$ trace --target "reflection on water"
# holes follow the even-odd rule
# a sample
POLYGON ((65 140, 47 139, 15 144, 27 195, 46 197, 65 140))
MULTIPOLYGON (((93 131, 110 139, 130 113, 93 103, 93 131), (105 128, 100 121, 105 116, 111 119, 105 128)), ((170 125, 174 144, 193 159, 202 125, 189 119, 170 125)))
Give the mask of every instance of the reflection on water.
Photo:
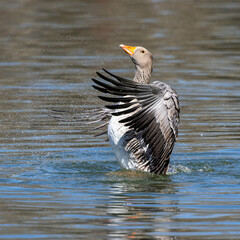
POLYGON ((239 40, 240 5, 237 0, 223 1, 194 1, 190 0, 176 1, 153 0, 129 1, 54 1, 42 1, 20 0, 18 1, 2 1, 0 11, 1 28, 0 35, 0 158, 0 238, 89 239, 160 239, 238 239, 240 234, 239 227, 239 198, 240 112, 239 108, 240 92, 239 71, 240 67, 239 40), (122 43, 132 45, 141 45, 149 49, 154 55, 154 65, 153 80, 162 80, 175 88, 180 96, 181 108, 181 121, 179 141, 176 145, 171 161, 171 174, 166 177, 121 171, 105 138, 94 138, 91 134, 91 127, 72 123, 59 123, 48 116, 48 110, 53 108, 66 109, 80 114, 83 110, 101 106, 102 102, 96 97, 96 93, 92 88, 90 79, 95 76, 95 71, 103 67, 129 78, 133 75, 133 65, 117 46, 122 43))

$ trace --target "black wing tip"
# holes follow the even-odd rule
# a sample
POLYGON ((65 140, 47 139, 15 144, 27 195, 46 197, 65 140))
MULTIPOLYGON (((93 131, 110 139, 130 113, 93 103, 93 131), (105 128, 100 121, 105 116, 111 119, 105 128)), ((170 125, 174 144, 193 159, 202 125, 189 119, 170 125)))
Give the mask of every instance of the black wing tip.
MULTIPOLYGON (((99 80, 95 79, 96 78, 91 78, 91 79, 94 83, 99 85, 99 80)), ((93 84, 92 86, 94 86, 93 84)))
POLYGON ((107 89, 100 87, 96 85, 92 85, 92 86, 94 89, 103 93, 110 93, 107 89))
MULTIPOLYGON (((106 73, 110 75, 112 74, 109 72, 109 71, 102 67, 101 70, 102 70, 106 73)), ((96 74, 99 76, 100 73, 101 75, 103 74, 98 71, 96 71, 96 74)))
MULTIPOLYGON (((108 70, 102 67, 102 70, 106 73, 112 77, 113 77, 119 82, 123 83, 127 84, 126 83, 130 84, 134 83, 135 86, 137 84, 135 83, 131 80, 121 77, 115 74, 114 74, 108 70)), ((98 71, 97 74, 99 73, 98 71)))
POLYGON ((112 73, 108 70, 107 70, 104 68, 102 68, 103 71, 109 75, 113 77, 119 81, 120 81, 120 77, 112 73))
POLYGON ((103 74, 97 71, 96 74, 101 78, 105 77, 104 76, 103 74))
POLYGON ((103 71, 109 74, 109 71, 104 68, 102 68, 103 71))

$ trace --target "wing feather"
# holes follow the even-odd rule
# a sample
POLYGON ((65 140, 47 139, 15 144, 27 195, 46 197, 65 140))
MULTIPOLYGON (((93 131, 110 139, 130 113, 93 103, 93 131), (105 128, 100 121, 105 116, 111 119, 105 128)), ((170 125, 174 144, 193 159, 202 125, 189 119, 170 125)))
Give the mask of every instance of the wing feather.
POLYGON ((123 124, 135 132, 135 137, 129 140, 129 141, 125 148, 135 156, 136 160, 139 164, 139 169, 146 170, 159 174, 166 173, 168 166, 171 153, 178 134, 178 129, 180 108, 177 94, 171 87, 161 82, 155 82, 151 84, 139 84, 130 80, 120 77, 104 69, 102 70, 110 76, 106 76, 101 73, 96 73, 102 80, 93 79, 94 83, 95 83, 94 88, 104 93, 108 93, 114 96, 109 97, 107 96, 99 96, 102 100, 116 104, 106 106, 107 108, 115 110, 112 115, 124 117, 119 122, 123 124))

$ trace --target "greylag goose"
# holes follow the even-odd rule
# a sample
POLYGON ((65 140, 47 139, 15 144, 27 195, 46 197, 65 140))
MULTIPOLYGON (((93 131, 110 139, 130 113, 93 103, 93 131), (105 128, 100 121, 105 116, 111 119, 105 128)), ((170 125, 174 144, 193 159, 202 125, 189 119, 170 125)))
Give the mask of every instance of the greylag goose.
POLYGON ((180 111, 178 96, 175 90, 165 83, 158 81, 150 83, 153 59, 152 54, 146 49, 140 46, 134 47, 128 46, 121 44, 120 46, 130 57, 135 66, 135 75, 132 81, 114 74, 104 69, 105 75, 99 72, 96 74, 102 79, 91 79, 96 83, 92 86, 97 90, 103 93, 99 98, 103 100, 114 104, 105 106, 105 114, 109 117, 108 128, 108 137, 116 157, 121 167, 132 170, 136 170, 158 174, 166 174, 168 169, 171 154, 176 140, 178 136, 179 115, 180 111))

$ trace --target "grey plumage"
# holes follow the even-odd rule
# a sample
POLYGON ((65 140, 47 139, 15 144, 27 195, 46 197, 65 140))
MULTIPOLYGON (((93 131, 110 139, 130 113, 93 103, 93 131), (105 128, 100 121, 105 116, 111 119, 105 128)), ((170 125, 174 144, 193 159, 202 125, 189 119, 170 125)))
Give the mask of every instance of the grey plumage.
POLYGON ((121 166, 128 169, 137 170, 159 174, 166 174, 168 169, 170 158, 175 142, 178 137, 178 131, 180 108, 177 94, 175 90, 165 83, 157 81, 150 84, 153 58, 151 53, 146 49, 142 47, 133 47, 122 45, 119 46, 130 55, 131 59, 135 65, 135 75, 132 81, 114 74, 104 69, 105 74, 97 72, 99 79, 92 79, 94 83, 93 87, 102 94, 99 98, 108 103, 103 109, 94 109, 83 114, 70 114, 67 111, 55 110, 51 112, 52 116, 63 121, 72 121, 85 122, 88 124, 101 124, 91 130, 101 129, 103 131, 97 135, 107 134, 116 156, 121 166))
POLYGON ((101 92, 113 95, 118 97, 112 97, 100 96, 101 99, 108 102, 115 103, 115 105, 106 105, 105 107, 115 111, 111 114, 117 116, 123 116, 123 118, 118 122, 129 128, 129 132, 126 134, 127 138, 125 149, 133 156, 138 164, 138 169, 141 170, 158 174, 165 174, 167 170, 171 153, 175 142, 178 136, 179 113, 180 109, 177 95, 174 89, 162 82, 154 82, 151 84, 141 84, 117 76, 104 69, 103 70, 113 78, 107 77, 100 73, 97 73, 104 81, 93 79, 94 83, 99 86, 93 85, 94 88, 101 92))

